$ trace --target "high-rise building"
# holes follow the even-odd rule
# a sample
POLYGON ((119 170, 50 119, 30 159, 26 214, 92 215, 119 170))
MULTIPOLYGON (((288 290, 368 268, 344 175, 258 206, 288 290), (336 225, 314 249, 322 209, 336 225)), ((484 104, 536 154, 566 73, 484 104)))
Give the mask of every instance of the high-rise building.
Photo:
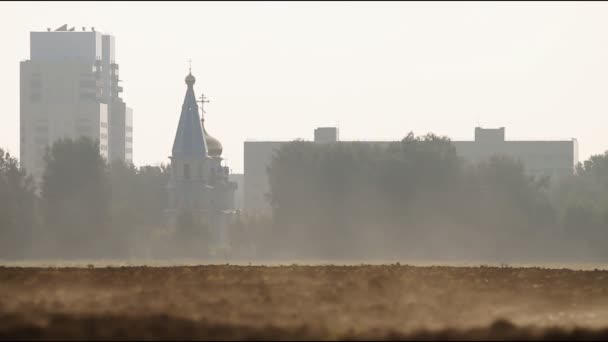
POLYGON ((103 34, 92 29, 79 31, 65 25, 53 31, 30 32, 30 59, 20 63, 20 159, 26 170, 39 181, 44 171, 44 156, 46 148, 61 137, 72 138, 87 136, 99 141, 100 153, 109 161, 117 159, 132 163, 132 111, 119 96, 122 89, 119 85, 118 66, 115 62, 115 45, 113 36, 103 34))

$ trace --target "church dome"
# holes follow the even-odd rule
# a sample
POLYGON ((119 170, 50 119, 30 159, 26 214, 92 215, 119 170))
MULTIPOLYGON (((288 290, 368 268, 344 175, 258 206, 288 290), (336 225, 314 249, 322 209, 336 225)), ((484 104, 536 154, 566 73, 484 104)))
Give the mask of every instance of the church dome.
POLYGON ((213 137, 204 129, 204 133, 205 133, 207 147, 208 151, 208 155, 212 157, 217 157, 221 156, 223 150, 223 146, 219 140, 213 137))
POLYGON ((185 80, 186 84, 191 85, 193 85, 194 84, 196 80, 194 76, 190 73, 186 76, 185 80))

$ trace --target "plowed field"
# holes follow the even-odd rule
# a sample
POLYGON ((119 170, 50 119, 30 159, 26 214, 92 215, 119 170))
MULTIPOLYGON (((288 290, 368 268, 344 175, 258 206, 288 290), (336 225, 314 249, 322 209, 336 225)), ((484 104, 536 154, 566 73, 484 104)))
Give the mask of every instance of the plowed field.
POLYGON ((225 266, 65 268, 0 267, 0 339, 313 339, 317 340, 360 339, 608 339, 608 271, 583 271, 531 268, 483 267, 418 267, 397 265, 351 266, 225 266))

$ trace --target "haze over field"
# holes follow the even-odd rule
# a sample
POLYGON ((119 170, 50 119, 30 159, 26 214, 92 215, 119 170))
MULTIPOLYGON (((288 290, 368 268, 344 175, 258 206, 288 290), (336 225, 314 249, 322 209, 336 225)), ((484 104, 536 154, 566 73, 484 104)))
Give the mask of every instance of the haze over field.
POLYGON ((224 155, 233 172, 243 172, 243 140, 248 139, 275 140, 310 139, 314 127, 339 124, 342 140, 400 140, 409 129, 419 133, 433 132, 457 139, 472 140, 473 126, 507 127, 507 139, 528 138, 578 138, 581 160, 604 151, 608 145, 605 130, 608 125, 608 103, 605 98, 608 75, 608 4, 597 2, 511 3, 507 2, 417 3, 299 3, 261 2, 254 3, 130 2, 112 3, 80 2, 3 2, 0 6, 0 39, 3 43, 0 59, 2 113, 0 117, 0 145, 18 156, 19 147, 19 61, 29 58, 29 32, 56 28, 62 25, 93 28, 116 36, 116 56, 124 86, 124 98, 134 111, 134 161, 136 165, 167 163, 183 96, 183 81, 190 58, 199 83, 195 86, 212 100, 207 109, 208 129, 224 143, 224 155))
POLYGON ((535 339, 584 340, 608 338, 608 58, 608 3, 442 2, 257 2, 253 3, 187 2, 6 2, 0 4, 0 103, 0 340, 135 339, 348 340, 352 339, 441 340, 535 339), (28 60, 30 31, 42 31, 32 36, 32 58, 28 60))
POLYGON ((395 265, 342 267, 338 266, 313 267, 299 266, 271 267, 246 267, 219 265, 212 266, 155 268, 35 269, 0 268, 0 295, 4 302, 0 309, 0 339, 51 340, 67 339, 88 340, 191 340, 522 340, 605 340, 608 334, 605 324, 608 315, 607 279, 605 271, 583 271, 503 268, 416 267, 395 265))

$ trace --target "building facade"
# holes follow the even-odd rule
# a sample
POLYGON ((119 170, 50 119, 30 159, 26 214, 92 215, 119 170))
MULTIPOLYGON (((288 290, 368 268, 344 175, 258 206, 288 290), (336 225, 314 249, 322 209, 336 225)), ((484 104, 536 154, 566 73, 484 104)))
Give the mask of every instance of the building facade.
POLYGON ((337 127, 319 127, 314 130, 314 141, 316 142, 323 143, 327 143, 339 141, 339 131, 337 127))
POLYGON ((230 245, 229 227, 236 214, 234 200, 234 195, 237 185, 229 179, 229 168, 222 165, 222 145, 219 140, 211 136, 206 130, 204 122, 204 112, 202 108, 200 117, 194 90, 195 77, 190 73, 186 78, 187 89, 172 150, 171 161, 171 170, 168 188, 169 200, 166 212, 170 226, 175 226, 179 215, 184 212, 190 212, 198 222, 206 224, 212 230, 211 242, 215 247, 226 248, 230 245))
MULTIPOLYGON (((576 139, 556 141, 510 141, 505 139, 505 128, 487 129, 476 127, 475 132, 475 139, 471 141, 452 141, 458 155, 464 159, 473 162, 478 162, 494 155, 506 155, 522 162, 527 173, 536 176, 548 176, 552 178, 558 178, 573 174, 575 166, 578 162, 578 144, 576 139)), ((244 202, 243 209, 244 213, 267 215, 271 213, 271 209, 267 196, 269 192, 269 186, 267 176, 267 169, 276 150, 287 142, 277 141, 245 141, 244 146, 244 190, 243 194, 244 202)), ((337 128, 324 127, 315 130, 315 143, 330 143, 340 141, 337 128)), ((371 144, 389 144, 389 141, 367 141, 371 144)))
POLYGON ((115 62, 114 37, 91 30, 74 31, 65 25, 54 31, 30 32, 30 59, 20 62, 20 158, 27 171, 39 181, 44 171, 44 156, 46 148, 58 139, 86 136, 98 141, 101 155, 109 161, 117 159, 132 163, 132 111, 120 97, 121 88, 118 84, 118 66, 115 62))

